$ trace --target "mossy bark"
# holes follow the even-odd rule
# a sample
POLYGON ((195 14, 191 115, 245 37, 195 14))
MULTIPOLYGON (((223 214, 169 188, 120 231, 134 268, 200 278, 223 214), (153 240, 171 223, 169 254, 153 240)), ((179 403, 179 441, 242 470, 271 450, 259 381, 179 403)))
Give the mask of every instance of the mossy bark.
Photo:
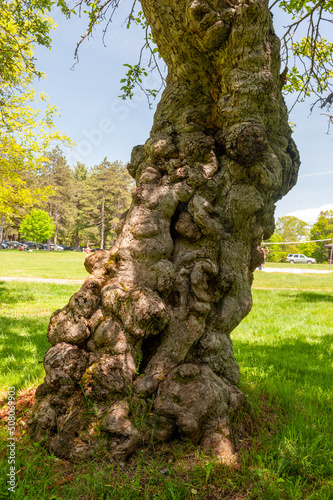
POLYGON ((52 346, 45 356, 46 381, 37 390, 38 401, 30 420, 30 431, 35 440, 46 439, 50 450, 60 456, 73 458, 94 452, 101 444, 115 458, 126 458, 142 442, 142 435, 133 418, 133 404, 144 399, 153 401, 149 419, 156 439, 167 440, 175 434, 189 437, 227 461, 234 460, 229 430, 229 415, 240 407, 243 397, 237 386, 240 376, 230 337, 231 332, 251 309, 251 286, 254 270, 264 259, 259 245, 274 232, 274 205, 296 182, 299 160, 297 149, 292 139, 280 83, 280 46, 266 2, 261 0, 158 1, 142 0, 142 6, 169 71, 166 88, 157 109, 150 137, 144 145, 134 147, 129 171, 136 181, 132 205, 120 221, 116 243, 110 251, 97 252, 86 259, 86 266, 91 275, 65 308, 53 313, 47 335, 52 346))

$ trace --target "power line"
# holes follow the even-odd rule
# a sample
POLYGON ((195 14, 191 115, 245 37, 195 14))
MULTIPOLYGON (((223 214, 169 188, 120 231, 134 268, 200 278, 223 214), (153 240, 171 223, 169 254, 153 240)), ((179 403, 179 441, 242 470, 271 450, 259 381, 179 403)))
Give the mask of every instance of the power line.
POLYGON ((264 243, 263 241, 262 245, 283 245, 298 244, 302 244, 316 242, 329 241, 333 241, 333 238, 328 238, 330 239, 311 240, 305 241, 287 242, 270 242, 264 243))

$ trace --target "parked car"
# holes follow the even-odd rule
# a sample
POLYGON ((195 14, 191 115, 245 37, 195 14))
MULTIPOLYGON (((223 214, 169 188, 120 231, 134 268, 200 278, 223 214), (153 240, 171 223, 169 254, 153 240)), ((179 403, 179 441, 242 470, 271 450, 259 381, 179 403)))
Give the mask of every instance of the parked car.
POLYGON ((18 247, 22 244, 20 242, 16 241, 8 241, 10 242, 6 242, 9 249, 15 249, 20 248, 18 247))
POLYGON ((2 242, 2 249, 7 249, 8 246, 7 245, 5 242, 2 242))
POLYGON ((301 254, 289 254, 287 257, 287 262, 288 262, 292 264, 297 263, 301 263, 314 264, 316 263, 316 259, 305 256, 307 255, 301 254))
POLYGON ((29 249, 36 249, 36 243, 31 241, 24 241, 22 245, 23 246, 27 247, 29 249))
POLYGON ((62 251, 64 250, 64 246, 59 244, 58 244, 55 246, 54 244, 50 244, 50 250, 62 251))

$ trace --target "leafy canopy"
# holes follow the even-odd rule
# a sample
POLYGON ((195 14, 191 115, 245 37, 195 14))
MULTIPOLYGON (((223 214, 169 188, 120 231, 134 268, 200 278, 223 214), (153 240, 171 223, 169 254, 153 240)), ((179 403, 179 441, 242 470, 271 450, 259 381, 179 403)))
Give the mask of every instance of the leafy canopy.
POLYGON ((52 236, 54 232, 55 226, 52 218, 50 218, 48 214, 42 210, 38 209, 33 209, 30 214, 25 217, 22 222, 20 226, 20 231, 23 235, 25 237, 36 243, 39 243, 46 240, 52 236))
MULTIPOLYGON (((324 34, 326 24, 330 34, 333 20, 333 0, 270 0, 270 9, 280 8, 287 14, 288 20, 282 40, 282 61, 286 67, 287 77, 284 89, 286 93, 297 93, 296 103, 311 95, 316 95, 321 106, 328 109, 333 101, 333 67, 332 63, 333 49, 333 39, 328 41, 324 34)), ((144 34, 144 41, 136 64, 125 64, 127 71, 126 76, 121 81, 122 99, 132 98, 134 94, 135 85, 146 93, 147 97, 155 98, 165 83, 160 71, 162 84, 159 90, 145 88, 144 79, 148 74, 148 70, 159 69, 158 62, 158 49, 155 44, 149 26, 142 10, 135 8, 139 2, 134 0, 127 19, 127 29, 133 23, 142 27, 144 34), (144 51, 148 51, 148 63, 146 69, 142 64, 144 51)), ((95 27, 104 22, 103 37, 121 0, 77 0, 72 10, 67 6, 69 15, 74 12, 86 15, 88 19, 88 28, 77 45, 75 55, 77 59, 80 44, 93 33, 95 27)), ((62 6, 64 10, 64 1, 62 6)))
POLYGON ((314 253, 315 258, 320 262, 326 261, 328 254, 325 245, 333 242, 333 210, 326 211, 320 212, 319 216, 316 222, 311 229, 311 239, 315 240, 326 239, 331 239, 331 241, 321 242, 317 242, 314 253))
MULTIPOLYGON (((0 0, 0 140, 1 153, 0 158, 0 212, 2 216, 10 217, 18 212, 21 206, 31 206, 39 200, 45 199, 51 192, 49 188, 31 190, 28 186, 26 180, 26 175, 33 172, 37 175, 42 166, 45 159, 44 151, 55 141, 59 141, 71 144, 70 139, 54 129, 53 120, 57 113, 55 106, 47 105, 43 114, 37 107, 38 102, 44 106, 48 96, 42 93, 37 94, 32 85, 35 77, 44 77, 43 73, 38 70, 35 64, 34 47, 38 44, 49 48, 51 43, 50 32, 54 26, 53 20, 47 15, 50 11, 55 2, 50 0, 0 0)), ((57 1, 58 5, 62 6, 64 13, 68 13, 62 1, 57 1)))
POLYGON ((282 237, 282 241, 287 242, 291 242, 300 241, 309 235, 309 228, 307 223, 293 216, 284 216, 279 218, 278 219, 276 225, 276 233, 282 237))

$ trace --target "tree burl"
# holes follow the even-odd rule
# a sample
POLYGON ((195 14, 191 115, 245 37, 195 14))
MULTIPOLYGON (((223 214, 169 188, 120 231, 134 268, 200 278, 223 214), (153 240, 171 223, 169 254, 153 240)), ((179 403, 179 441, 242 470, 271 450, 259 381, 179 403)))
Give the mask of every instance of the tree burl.
POLYGON ((160 51, 168 67, 167 85, 157 109, 150 136, 144 145, 134 147, 128 171, 136 181, 131 206, 119 222, 117 242, 110 251, 100 251, 86 258, 85 266, 91 274, 65 307, 52 315, 48 332, 51 347, 44 357, 45 381, 36 391, 37 402, 29 423, 30 433, 35 440, 44 440, 53 454, 70 459, 90 455, 101 447, 114 458, 124 460, 141 444, 145 436, 133 417, 134 406, 149 407, 145 422, 156 440, 188 437, 226 462, 234 460, 229 424, 231 413, 238 411, 245 397, 237 387, 240 377, 229 334, 250 311, 253 272, 263 259, 259 244, 274 232, 274 205, 296 182, 300 157, 291 136, 286 109, 281 92, 279 40, 275 34, 267 4, 264 0, 141 0, 142 7, 160 51))

